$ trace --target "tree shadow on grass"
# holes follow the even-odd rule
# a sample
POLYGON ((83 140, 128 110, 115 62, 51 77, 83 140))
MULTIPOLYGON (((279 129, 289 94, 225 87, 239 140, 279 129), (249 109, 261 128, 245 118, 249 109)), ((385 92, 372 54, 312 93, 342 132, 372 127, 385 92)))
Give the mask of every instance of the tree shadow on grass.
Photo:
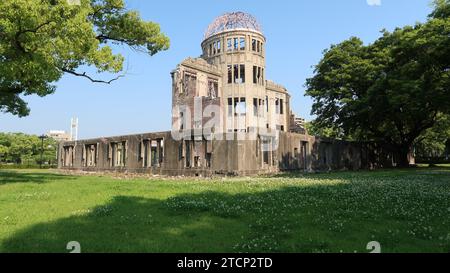
POLYGON ((16 183, 37 183, 39 184, 51 182, 57 180, 67 180, 67 181, 75 179, 75 177, 71 176, 53 173, 47 172, 22 172, 6 170, 0 170, 0 185, 16 183))
POLYGON ((148 253, 171 252, 210 252, 233 251, 233 241, 237 243, 245 227, 235 219, 218 217, 207 213, 180 213, 167 207, 167 203, 161 200, 124 196, 117 196, 108 204, 96 207, 91 210, 75 212, 73 216, 48 223, 41 223, 16 233, 11 237, 0 244, 0 252, 18 253, 29 252, 59 253, 69 252, 66 248, 66 244, 71 241, 78 241, 81 245, 81 251, 90 253, 117 252, 135 253, 140 252, 148 253), (216 240, 227 236, 227 240, 216 240))
MULTIPOLYGON (((387 214, 383 208, 398 205, 387 198, 381 200, 378 195, 383 193, 383 189, 369 187, 356 190, 347 184, 300 187, 291 186, 260 192, 233 194, 218 192, 208 192, 178 195, 165 200, 153 199, 130 196, 117 196, 108 204, 95 207, 91 210, 74 212, 72 216, 52 222, 38 224, 17 232, 7 239, 0 243, 0 252, 70 252, 65 248, 69 241, 78 241, 81 245, 81 252, 181 253, 226 252, 337 252, 341 250, 348 252, 366 252, 365 245, 375 237, 382 242, 384 251, 395 251, 404 247, 404 251, 445 251, 450 249, 450 243, 440 246, 434 242, 403 235, 396 237, 389 232, 396 229, 404 233, 413 217, 406 215, 387 214), (379 204, 365 200, 379 200, 379 204)), ((433 232, 448 231, 448 222, 443 224, 441 218, 429 218, 428 226, 437 222, 441 225, 434 228, 433 232)), ((418 200, 406 200, 401 205, 417 209, 425 205, 418 200)), ((443 213, 447 209, 442 206, 443 213)))

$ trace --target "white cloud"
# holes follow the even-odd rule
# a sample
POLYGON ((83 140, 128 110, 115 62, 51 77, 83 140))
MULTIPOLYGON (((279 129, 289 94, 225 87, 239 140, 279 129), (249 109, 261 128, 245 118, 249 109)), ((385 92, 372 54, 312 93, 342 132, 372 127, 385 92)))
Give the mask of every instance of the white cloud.
POLYGON ((381 6, 381 0, 366 0, 368 5, 373 6, 381 6))

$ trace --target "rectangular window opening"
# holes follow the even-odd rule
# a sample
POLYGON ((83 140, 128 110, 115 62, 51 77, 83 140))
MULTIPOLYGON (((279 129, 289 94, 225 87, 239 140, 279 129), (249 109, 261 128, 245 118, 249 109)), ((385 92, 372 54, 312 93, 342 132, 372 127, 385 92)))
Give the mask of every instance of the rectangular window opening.
POLYGON ((211 168, 211 165, 212 153, 206 153, 205 159, 206 161, 206 166, 207 168, 211 168))
POLYGON ((240 80, 239 77, 239 66, 240 65, 236 64, 235 63, 233 71, 234 75, 233 74, 234 78, 234 83, 240 83, 239 80, 240 80))
POLYGON ((252 39, 252 51, 256 51, 256 39, 252 39))
POLYGON ((245 83, 245 65, 241 64, 240 67, 240 83, 245 83))
POLYGON ((231 117, 233 116, 233 100, 232 98, 228 98, 228 116, 231 117))
POLYGON ((280 114, 280 109, 279 100, 277 97, 275 100, 275 110, 276 114, 280 114))
POLYGON ((183 88, 185 94, 188 95, 195 95, 196 91, 196 83, 197 79, 196 75, 188 73, 185 73, 184 75, 183 88))
POLYGON ((122 167, 126 166, 126 141, 122 141, 124 142, 116 142, 111 144, 112 150, 112 166, 115 167, 122 167))
POLYGON ((95 144, 88 144, 90 145, 85 145, 85 166, 88 167, 95 167, 97 162, 97 145, 95 144))
POLYGON ((221 52, 221 42, 219 39, 217 42, 217 53, 220 54, 221 52))
POLYGON ((74 146, 64 146, 63 149, 63 154, 64 152, 63 159, 63 166, 66 167, 71 167, 73 166, 74 156, 74 146))
POLYGON ((265 84, 264 81, 264 68, 262 68, 261 71, 261 84, 264 85, 265 84))
POLYGON ((235 98, 235 109, 236 115, 243 116, 247 115, 246 114, 246 99, 244 98, 235 98))
POLYGON ((283 115, 284 113, 284 108, 283 99, 280 99, 280 114, 283 115))
POLYGON ((218 97, 218 82, 217 80, 209 79, 208 82, 208 97, 214 99, 218 97))
POLYGON ((246 38, 242 37, 240 39, 240 50, 245 50, 246 45, 245 44, 245 39, 246 38))
POLYGON ((257 81, 260 85, 261 83, 261 69, 259 66, 257 69, 257 81))

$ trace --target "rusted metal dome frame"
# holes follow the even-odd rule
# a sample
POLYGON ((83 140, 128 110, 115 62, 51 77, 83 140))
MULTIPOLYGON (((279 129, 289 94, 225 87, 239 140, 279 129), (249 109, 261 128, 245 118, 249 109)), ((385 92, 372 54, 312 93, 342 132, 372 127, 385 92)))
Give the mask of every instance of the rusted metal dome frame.
POLYGON ((204 36, 204 40, 205 40, 217 34, 222 32, 234 30, 241 29, 249 30, 258 32, 262 34, 262 27, 258 22, 255 17, 247 13, 241 12, 234 12, 230 13, 227 13, 216 18, 208 27, 206 31, 204 36))

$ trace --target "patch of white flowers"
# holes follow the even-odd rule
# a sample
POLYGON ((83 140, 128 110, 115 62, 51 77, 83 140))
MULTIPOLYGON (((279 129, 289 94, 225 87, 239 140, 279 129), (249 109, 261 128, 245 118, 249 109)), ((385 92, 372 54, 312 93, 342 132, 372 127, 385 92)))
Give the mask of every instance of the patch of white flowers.
POLYGON ((47 192, 31 192, 29 193, 22 193, 17 195, 16 198, 17 201, 24 201, 41 200, 49 200, 51 196, 51 193, 47 192))
MULTIPOLYGON (((450 214, 450 175, 434 174, 415 172, 396 176, 381 173, 369 174, 365 173, 320 175, 310 175, 295 177, 273 178, 269 177, 256 179, 246 178, 233 178, 209 181, 188 181, 179 183, 195 183, 189 187, 197 192, 182 194, 168 198, 165 202, 165 208, 180 213, 209 213, 218 217, 242 219, 242 221, 249 222, 248 231, 241 241, 234 245, 235 250, 241 252, 255 252, 262 251, 273 252, 286 250, 289 246, 283 244, 299 235, 295 233, 304 223, 314 226, 336 238, 350 235, 356 224, 362 223, 361 229, 368 234, 368 242, 373 236, 382 239, 387 246, 394 246, 402 240, 440 240, 440 245, 444 250, 450 250, 450 214)), ((322 252, 334 247, 311 239, 309 251, 322 252)))

